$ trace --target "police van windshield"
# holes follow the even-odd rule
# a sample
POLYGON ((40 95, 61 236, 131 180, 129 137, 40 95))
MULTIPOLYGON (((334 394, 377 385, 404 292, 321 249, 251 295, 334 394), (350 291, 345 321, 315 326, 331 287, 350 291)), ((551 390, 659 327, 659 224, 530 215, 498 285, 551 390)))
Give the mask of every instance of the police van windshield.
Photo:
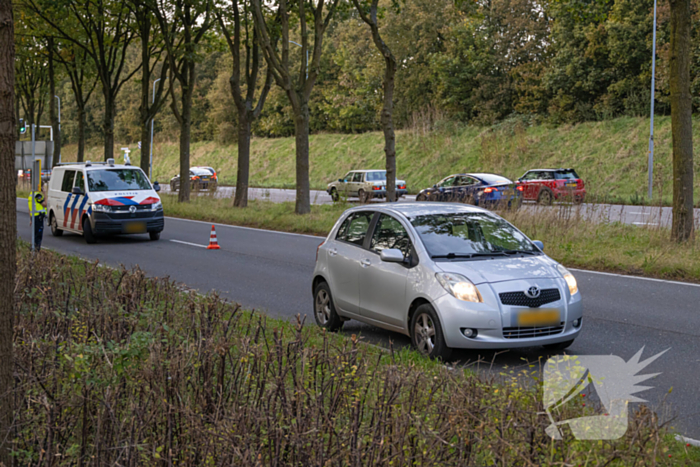
POLYGON ((142 171, 137 169, 103 169, 101 170, 93 170, 87 171, 88 183, 90 192, 121 191, 146 190, 152 189, 151 185, 142 171))

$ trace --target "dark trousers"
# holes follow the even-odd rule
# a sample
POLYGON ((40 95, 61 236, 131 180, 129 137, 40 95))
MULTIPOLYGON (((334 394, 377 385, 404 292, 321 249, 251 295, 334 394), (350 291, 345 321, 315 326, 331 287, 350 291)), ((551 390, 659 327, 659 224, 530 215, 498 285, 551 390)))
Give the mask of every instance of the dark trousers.
POLYGON ((34 233, 35 239, 34 247, 36 251, 40 251, 43 237, 44 224, 45 216, 44 214, 40 214, 35 216, 33 222, 34 233))

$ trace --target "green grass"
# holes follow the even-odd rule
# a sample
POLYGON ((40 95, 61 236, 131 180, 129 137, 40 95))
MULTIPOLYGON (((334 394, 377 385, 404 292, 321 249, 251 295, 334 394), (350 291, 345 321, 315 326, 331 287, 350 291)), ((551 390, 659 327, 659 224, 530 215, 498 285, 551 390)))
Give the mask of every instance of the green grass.
MULTIPOLYGON (((425 359, 407 348, 393 353, 361 342, 357 336, 330 334, 315 327, 241 310, 236 304, 183 291, 173 281, 148 278, 139 270, 115 270, 47 251, 32 256, 21 243, 18 259, 14 398, 16 405, 13 450, 19 465, 39 464, 49 456, 56 465, 133 463, 147 465, 488 465, 658 465, 663 466, 696 465, 699 450, 673 440, 673 432, 658 426, 656 415, 643 405, 630 412, 630 428, 621 440, 580 442, 566 435, 563 441, 551 441, 543 432, 550 421, 542 415, 541 386, 530 382, 540 373, 536 366, 504 370, 496 377, 425 359)), ((596 414, 596 408, 575 401, 552 415, 561 420, 596 414)))
MULTIPOLYGON (((529 210, 500 213, 530 237, 545 242, 545 252, 556 260, 571 267, 693 282, 700 282, 700 236, 686 244, 678 245, 670 241, 669 229, 629 225, 618 222, 601 222, 597 219, 607 215, 604 209, 584 211, 580 208, 562 205, 551 209, 529 210)), ((166 215, 170 216, 275 230, 326 236, 342 212, 353 205, 341 203, 334 205, 312 206, 311 214, 304 216, 294 214, 294 203, 273 203, 259 200, 251 201, 247 209, 232 208, 232 199, 219 199, 208 196, 193 197, 191 203, 178 203, 174 195, 162 195, 166 215)))
MULTIPOLYGON (((591 200, 639 204, 646 202, 649 119, 626 117, 612 120, 554 127, 547 125, 526 126, 520 122, 508 121, 492 127, 483 127, 452 125, 445 129, 432 131, 404 130, 397 132, 397 164, 399 177, 406 179, 411 192, 430 186, 445 176, 457 172, 497 172, 514 179, 519 177, 528 169, 546 167, 575 167, 586 183, 591 200)), ((384 167, 383 135, 379 132, 361 134, 317 134, 310 137, 310 177, 312 188, 325 189, 327 183, 353 169, 384 167)), ((251 186, 288 188, 295 186, 294 138, 254 138, 251 147, 251 186)), ((671 124, 669 116, 656 119, 655 138, 655 202, 670 203, 672 197, 671 124)), ((191 165, 210 165, 219 171, 221 184, 235 184, 237 145, 222 146, 214 142, 200 142, 192 144, 191 165)), ((160 142, 154 147, 154 175, 162 183, 167 183, 179 170, 179 151, 177 142, 160 142)), ((696 157, 696 199, 700 199, 700 158, 696 157)), ((64 160, 74 160, 76 145, 64 147, 64 160)), ((87 158, 101 160, 102 147, 90 148, 87 158)), ((694 122, 694 140, 700 142, 700 119, 694 122)), ((133 160, 138 162, 139 152, 134 147, 133 160)), ((117 143, 117 149, 125 144, 117 143)))

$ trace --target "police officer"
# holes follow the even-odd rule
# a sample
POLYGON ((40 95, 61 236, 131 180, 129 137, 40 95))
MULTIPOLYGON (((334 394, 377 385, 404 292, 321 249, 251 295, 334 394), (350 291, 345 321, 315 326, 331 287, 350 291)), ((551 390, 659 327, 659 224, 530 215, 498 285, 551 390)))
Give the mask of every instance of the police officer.
POLYGON ((30 218, 30 226, 33 226, 34 230, 34 242, 35 240, 34 249, 40 252, 43 234, 44 222, 46 215, 46 203, 43 195, 40 190, 37 192, 31 192, 28 199, 30 218))

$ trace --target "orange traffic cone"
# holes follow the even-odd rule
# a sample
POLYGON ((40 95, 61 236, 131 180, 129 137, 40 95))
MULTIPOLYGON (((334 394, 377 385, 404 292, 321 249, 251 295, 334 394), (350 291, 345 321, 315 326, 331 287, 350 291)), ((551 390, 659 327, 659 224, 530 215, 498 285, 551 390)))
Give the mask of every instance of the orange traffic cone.
POLYGON ((220 246, 218 245, 217 236, 216 234, 214 225, 212 225, 212 227, 210 237, 210 242, 207 248, 208 249, 220 249, 220 246))

